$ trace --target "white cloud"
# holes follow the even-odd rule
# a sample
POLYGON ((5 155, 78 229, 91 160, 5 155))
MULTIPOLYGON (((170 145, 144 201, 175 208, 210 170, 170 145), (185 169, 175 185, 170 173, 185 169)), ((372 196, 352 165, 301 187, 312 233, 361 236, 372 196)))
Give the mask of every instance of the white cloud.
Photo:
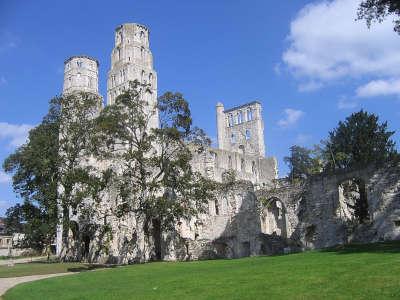
POLYGON ((0 140, 6 140, 9 146, 10 147, 14 148, 19 146, 25 143, 27 139, 29 131, 29 130, 33 128, 33 126, 32 125, 24 124, 19 125, 17 124, 12 124, 4 122, 0 122, 0 140))
POLYGON ((356 93, 358 97, 366 97, 385 96, 396 95, 400 96, 400 79, 395 79, 391 78, 393 79, 389 79, 373 80, 366 84, 361 86, 357 89, 356 93))
POLYGON ((297 123, 304 114, 304 112, 300 110, 290 109, 292 108, 288 108, 284 110, 285 117, 281 119, 278 121, 278 125, 283 128, 286 128, 292 126, 297 123))
MULTIPOLYGON (((332 1, 319 1, 305 6, 291 23, 288 39, 289 45, 282 58, 291 72, 299 81, 302 86, 320 87, 328 82, 348 77, 359 78, 364 75, 370 75, 387 77, 400 76, 400 38, 393 30, 393 25, 390 17, 380 24, 374 24, 369 31, 364 21, 355 21, 359 0, 336 0, 332 1)), ((304 91, 311 90, 303 87, 304 91)))
POLYGON ((10 176, 4 172, 0 170, 0 184, 3 183, 7 183, 11 182, 11 176, 10 176))
POLYGON ((343 110, 356 108, 358 105, 358 103, 356 101, 347 99, 346 97, 341 97, 338 101, 337 105, 338 109, 343 110))
POLYGON ((306 82, 304 83, 300 83, 298 87, 298 90, 301 92, 308 92, 312 91, 317 90, 322 87, 322 83, 311 80, 311 81, 306 82))

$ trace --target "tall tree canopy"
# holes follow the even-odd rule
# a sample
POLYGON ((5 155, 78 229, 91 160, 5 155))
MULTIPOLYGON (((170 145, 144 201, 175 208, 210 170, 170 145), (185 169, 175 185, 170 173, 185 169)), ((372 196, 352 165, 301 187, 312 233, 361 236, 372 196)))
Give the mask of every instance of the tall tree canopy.
POLYGON ((42 123, 30 131, 28 141, 5 159, 3 167, 6 172, 13 174, 12 181, 14 191, 23 199, 23 204, 18 204, 7 211, 7 219, 11 221, 17 215, 21 222, 23 221, 25 225, 18 228, 12 227, 14 232, 22 232, 26 234, 27 243, 32 247, 36 248, 40 248, 51 243, 55 236, 55 229, 57 221, 57 193, 58 171, 58 142, 60 119, 60 98, 55 98, 50 101, 49 111, 43 119, 42 123))
POLYGON ((388 130, 387 122, 379 123, 379 118, 374 114, 370 114, 363 110, 352 114, 343 122, 341 121, 335 129, 329 133, 329 137, 324 146, 323 154, 326 161, 326 170, 331 170, 365 166, 372 163, 379 164, 397 158, 398 154, 395 148, 395 143, 391 138, 395 132, 388 130))
POLYGON ((357 17, 359 21, 363 19, 366 21, 368 28, 371 26, 372 22, 377 22, 381 23, 387 16, 392 15, 398 17, 394 21, 394 31, 400 34, 400 0, 363 0, 360 4, 357 13, 357 17))

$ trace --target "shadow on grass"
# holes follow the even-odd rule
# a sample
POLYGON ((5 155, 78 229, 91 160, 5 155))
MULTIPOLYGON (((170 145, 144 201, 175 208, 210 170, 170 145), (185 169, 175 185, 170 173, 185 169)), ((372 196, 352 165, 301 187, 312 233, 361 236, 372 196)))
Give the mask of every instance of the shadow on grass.
POLYGON ((81 272, 90 271, 98 269, 105 269, 118 267, 118 265, 106 265, 96 264, 94 265, 90 264, 88 265, 79 266, 75 267, 71 267, 66 270, 69 272, 81 272))
POLYGON ((382 242, 367 244, 354 244, 340 245, 320 250, 320 252, 332 252, 338 254, 342 254, 365 253, 400 253, 400 241, 391 241, 389 242, 382 242))

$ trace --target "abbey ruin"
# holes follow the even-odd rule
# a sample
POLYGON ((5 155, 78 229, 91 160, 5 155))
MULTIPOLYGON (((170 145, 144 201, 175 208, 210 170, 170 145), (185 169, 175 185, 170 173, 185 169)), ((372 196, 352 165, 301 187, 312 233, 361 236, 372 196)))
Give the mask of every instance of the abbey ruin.
MULTIPOLYGON (((173 232, 163 233, 160 248, 160 258, 166 260, 188 260, 218 258, 235 258, 253 255, 267 255, 327 247, 350 242, 368 242, 400 239, 400 166, 393 166, 377 169, 372 167, 330 175, 316 176, 305 182, 292 183, 285 179, 278 179, 277 162, 275 157, 265 157, 264 126, 261 101, 252 101, 236 107, 226 109, 221 102, 216 103, 216 121, 218 140, 218 148, 211 147, 200 153, 194 153, 192 167, 207 177, 221 183, 225 182, 224 175, 233 170, 236 175, 236 181, 217 192, 216 200, 208 201, 208 212, 190 220, 179 222, 173 232), (355 220, 354 201, 363 201, 365 212, 362 223, 355 220)), ((129 23, 117 27, 115 31, 115 43, 111 56, 111 68, 108 73, 107 88, 107 105, 113 104, 117 96, 129 88, 129 82, 136 80, 150 85, 152 91, 143 95, 148 103, 157 104, 157 73, 153 67, 153 59, 149 44, 149 29, 142 25, 129 23)), ((134 216, 119 218, 110 216, 112 234, 108 239, 95 232, 91 238, 83 238, 77 254, 91 261, 115 263, 130 263, 150 260, 154 255, 145 244, 151 242, 145 238, 140 224, 136 222, 134 216), (96 239, 103 241, 101 250, 95 244, 96 239)), ((98 95, 98 61, 88 56, 73 56, 65 61, 63 94, 67 95, 82 91, 98 95)), ((57 253, 61 254, 62 242, 62 224, 57 228, 57 253)), ((77 221, 77 226, 85 226, 79 222, 79 213, 71 212, 70 219, 77 221)), ((156 113, 150 124, 155 128, 159 125, 156 113)), ((111 205, 108 196, 104 195, 104 206, 111 205)), ((93 222, 103 222, 100 217, 93 216, 93 222)))

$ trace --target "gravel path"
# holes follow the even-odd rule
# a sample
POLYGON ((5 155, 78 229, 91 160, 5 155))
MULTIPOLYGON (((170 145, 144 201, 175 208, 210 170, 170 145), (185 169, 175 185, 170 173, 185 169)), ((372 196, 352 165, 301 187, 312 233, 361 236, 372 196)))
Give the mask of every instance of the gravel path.
POLYGON ((0 278, 0 297, 9 289, 21 283, 33 281, 43 279, 54 277, 62 276, 66 275, 77 274, 77 273, 68 272, 70 273, 60 273, 52 274, 40 275, 36 275, 20 277, 4 278, 0 278))

